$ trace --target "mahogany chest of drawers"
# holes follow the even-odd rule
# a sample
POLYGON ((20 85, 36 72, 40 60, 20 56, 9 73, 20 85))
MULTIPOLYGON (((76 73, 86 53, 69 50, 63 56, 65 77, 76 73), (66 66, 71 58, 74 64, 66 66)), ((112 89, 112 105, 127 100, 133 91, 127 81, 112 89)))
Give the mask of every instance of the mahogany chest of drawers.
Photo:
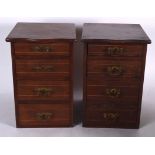
POLYGON ((14 94, 15 99, 16 121, 17 127, 68 127, 73 125, 73 92, 72 88, 73 82, 72 74, 73 48, 73 44, 76 37, 75 28, 74 24, 52 23, 18 23, 15 27, 11 32, 6 39, 6 41, 11 42, 12 65, 13 67, 14 94))
POLYGON ((83 28, 82 39, 84 43, 84 82, 84 97, 83 120, 83 127, 105 127, 128 128, 139 128, 141 107, 142 94, 143 86, 145 63, 146 54, 147 48, 147 44, 152 43, 148 37, 143 30, 140 25, 136 24, 106 24, 86 23, 83 28))

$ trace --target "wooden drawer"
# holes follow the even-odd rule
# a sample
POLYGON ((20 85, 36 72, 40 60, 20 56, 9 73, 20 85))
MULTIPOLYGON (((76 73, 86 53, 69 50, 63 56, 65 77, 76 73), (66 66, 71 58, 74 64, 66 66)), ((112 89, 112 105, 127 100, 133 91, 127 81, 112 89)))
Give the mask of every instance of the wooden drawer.
POLYGON ((44 72, 33 73, 21 72, 17 72, 16 75, 16 79, 19 80, 45 80, 60 81, 67 81, 71 80, 71 74, 70 72, 66 73, 68 72, 61 73, 63 72, 60 73, 56 72, 58 73, 50 72, 46 72, 42 73, 44 72))
POLYGON ((11 42, 12 67, 13 71, 13 75, 14 93, 15 101, 16 117, 17 127, 65 127, 73 125, 73 92, 72 88, 73 82, 72 66, 73 64, 74 42, 76 39, 76 33, 74 24, 54 23, 17 23, 13 30, 11 32, 6 39, 7 41, 11 42))
POLYGON ((140 78, 141 73, 142 69, 141 65, 142 67, 141 61, 135 60, 130 60, 132 61, 126 60, 103 60, 92 60, 88 59, 87 64, 87 74, 95 74, 97 77, 97 74, 106 78, 112 78, 110 79, 121 78, 129 77, 136 78, 140 78))
POLYGON ((109 110, 113 109, 120 110, 126 110, 137 109, 138 105, 138 99, 134 98, 131 98, 127 100, 122 99, 116 100, 110 100, 110 99, 106 101, 102 100, 90 99, 87 100, 85 104, 86 104, 86 107, 89 107, 93 109, 100 109, 109 110))
POLYGON ((128 123, 133 123, 137 121, 137 110, 118 110, 120 111, 114 110, 110 110, 96 109, 92 109, 88 107, 87 108, 85 112, 85 117, 88 122, 90 121, 93 122, 100 122, 101 127, 102 126, 107 124, 111 124, 128 123))
POLYGON ((123 77, 117 76, 111 76, 111 77, 103 75, 104 74, 100 74, 96 73, 98 74, 92 73, 94 74, 87 74, 87 85, 111 85, 112 82, 116 84, 117 85, 135 85, 135 86, 139 85, 141 81, 140 82, 141 78, 137 76, 138 77, 133 76, 129 77, 121 76, 123 77))
POLYGON ((111 84, 110 86, 104 85, 98 86, 100 85, 88 85, 87 88, 87 99, 92 99, 108 101, 112 100, 116 101, 115 100, 121 101, 119 100, 133 100, 133 99, 137 101, 138 100, 139 88, 140 87, 134 86, 118 86, 112 83, 111 84))
POLYGON ((38 74, 39 73, 54 73, 61 72, 59 73, 67 72, 67 74, 70 70, 68 69, 70 69, 69 64, 69 60, 64 60, 60 62, 48 60, 16 60, 16 70, 17 74, 27 73, 27 75, 30 73, 38 74))
POLYGON ((143 85, 145 66, 145 61, 147 49, 147 44, 151 42, 147 35, 139 24, 119 24, 97 23, 85 23, 83 27, 82 39, 84 46, 84 76, 83 81, 84 85, 83 94, 84 98, 83 113, 83 127, 93 127, 134 128, 139 128, 140 118, 141 105, 141 101, 143 89, 143 85))
POLYGON ((45 58, 50 58, 56 55, 59 56, 69 56, 70 54, 70 44, 68 43, 50 43, 46 44, 42 43, 16 43, 14 44, 15 54, 17 56, 23 56, 25 58, 33 58, 34 55, 37 59, 38 57, 45 58))
POLYGON ((51 80, 51 81, 39 79, 40 80, 18 80, 16 84, 18 85, 16 86, 29 85, 59 85, 57 86, 61 85, 59 86, 64 85, 70 85, 70 81, 55 81, 51 80))
POLYGON ((126 44, 120 45, 111 45, 95 44, 88 44, 88 54, 89 56, 93 56, 98 55, 96 56, 111 57, 142 57, 144 53, 143 52, 144 50, 144 46, 142 45, 124 45, 126 44))
POLYGON ((30 83, 26 85, 20 82, 18 82, 17 85, 17 99, 20 100, 52 100, 65 100, 69 99, 70 95, 71 94, 69 85, 58 85, 42 84, 42 82, 41 82, 36 85, 32 83, 30 85, 30 83))
POLYGON ((18 122, 17 126, 20 127, 48 127, 65 126, 71 126, 71 109, 67 106, 62 104, 52 105, 52 106, 48 104, 33 104, 29 105, 23 104, 19 104, 17 108, 18 110, 18 122))

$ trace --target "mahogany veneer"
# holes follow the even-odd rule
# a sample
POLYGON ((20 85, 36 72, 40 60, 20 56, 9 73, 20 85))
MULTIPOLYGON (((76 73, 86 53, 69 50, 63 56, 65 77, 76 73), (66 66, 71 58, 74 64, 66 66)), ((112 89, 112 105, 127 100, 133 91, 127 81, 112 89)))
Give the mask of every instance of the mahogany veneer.
POLYGON ((83 27, 82 39, 84 43, 84 92, 83 121, 83 127, 106 127, 129 128, 139 128, 142 96, 143 84, 144 77, 145 63, 147 48, 147 44, 151 44, 151 41, 143 30, 140 25, 136 24, 113 24, 91 23, 86 23, 83 27))
POLYGON ((12 61, 13 71, 14 91, 16 115, 16 121, 17 127, 65 127, 73 125, 73 78, 72 74, 73 58, 73 44, 76 37, 75 28, 74 24, 64 23, 18 23, 11 32, 6 39, 6 41, 11 42, 11 47, 12 61))

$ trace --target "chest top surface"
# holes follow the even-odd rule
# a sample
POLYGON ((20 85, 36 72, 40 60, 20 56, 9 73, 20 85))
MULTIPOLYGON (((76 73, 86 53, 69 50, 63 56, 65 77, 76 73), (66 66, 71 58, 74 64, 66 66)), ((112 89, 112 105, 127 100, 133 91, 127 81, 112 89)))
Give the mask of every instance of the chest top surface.
POLYGON ((112 24, 94 23, 85 23, 83 27, 82 40, 87 42, 91 41, 90 42, 96 41, 108 43, 118 43, 116 42, 123 43, 146 43, 148 44, 152 42, 139 24, 112 24))
POLYGON ((6 39, 6 41, 10 42, 23 41, 33 41, 50 40, 69 40, 71 41, 76 39, 76 33, 74 24, 68 23, 17 23, 16 25, 10 33, 6 39))

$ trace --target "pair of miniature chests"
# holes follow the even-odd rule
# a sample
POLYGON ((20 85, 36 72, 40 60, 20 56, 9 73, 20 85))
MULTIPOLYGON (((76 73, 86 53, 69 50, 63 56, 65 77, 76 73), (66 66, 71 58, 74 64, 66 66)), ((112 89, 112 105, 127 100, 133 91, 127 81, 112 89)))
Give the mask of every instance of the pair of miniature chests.
MULTIPOLYGON (((73 62, 74 42, 76 39, 76 29, 74 24, 66 23, 18 23, 6 39, 6 41, 11 42, 11 48, 13 72, 14 89, 16 120, 17 127, 68 127, 74 125, 74 121, 73 86, 73 62)), ((114 24, 92 23, 87 23, 83 25, 82 36, 82 41, 84 45, 84 57, 83 88, 83 96, 82 121, 84 127, 102 127, 125 128, 139 128, 142 96, 147 45, 152 43, 139 24, 114 24)))

